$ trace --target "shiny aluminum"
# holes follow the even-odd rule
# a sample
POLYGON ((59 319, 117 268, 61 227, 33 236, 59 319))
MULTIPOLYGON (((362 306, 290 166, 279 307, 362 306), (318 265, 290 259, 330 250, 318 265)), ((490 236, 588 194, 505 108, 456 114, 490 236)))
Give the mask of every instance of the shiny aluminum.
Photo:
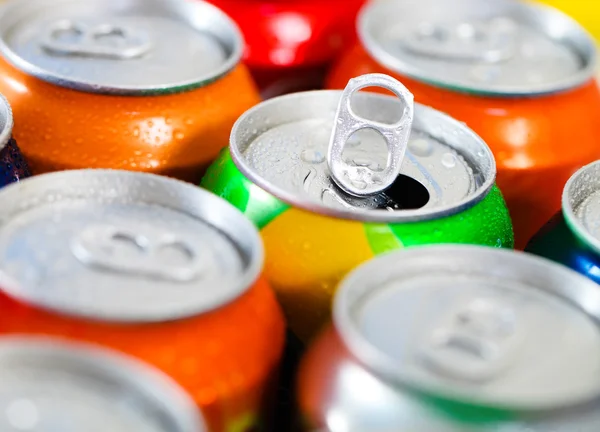
POLYGON ((301 366, 299 401, 309 428, 327 427, 333 432, 412 430, 447 432, 536 432, 597 431, 600 426, 600 384, 596 378, 600 369, 600 295, 596 284, 568 269, 544 259, 517 252, 470 246, 435 246, 403 250, 382 256, 360 267, 342 282, 334 302, 334 325, 316 343, 301 366))
POLYGON ((414 109, 414 100, 413 96, 406 87, 392 77, 382 74, 368 74, 350 80, 341 96, 334 123, 327 158, 328 166, 331 173, 331 177, 339 187, 349 194, 360 197, 380 193, 392 185, 400 173, 401 165, 407 146, 412 125, 414 109), (367 87, 381 87, 394 93, 401 101, 404 107, 401 118, 393 124, 386 124, 359 117, 352 111, 351 98, 355 93, 367 87), (370 167, 357 165, 343 161, 344 149, 348 140, 357 132, 366 129, 371 129, 382 135, 389 153, 384 170, 373 171, 370 167))
POLYGON ((439 86, 475 93, 506 96, 528 95, 552 93, 576 87, 591 79, 595 74, 596 49, 594 41, 575 21, 553 9, 539 4, 509 0, 457 0, 450 2, 441 0, 376 1, 364 8, 358 20, 358 32, 364 47, 377 62, 397 73, 439 86))
POLYGON ((0 431, 59 431, 63 432, 81 430, 92 432, 203 432, 207 430, 198 414, 197 408, 182 389, 169 379, 153 369, 126 356, 85 344, 77 344, 58 339, 31 337, 3 337, 0 343, 0 431))
POLYGON ((60 0, 13 0, 4 5, 0 14, 0 53, 16 67, 28 74, 57 85, 93 93, 128 94, 151 94, 189 90, 213 82, 233 69, 240 61, 243 50, 243 38, 233 21, 217 8, 203 1, 171 0, 60 0))

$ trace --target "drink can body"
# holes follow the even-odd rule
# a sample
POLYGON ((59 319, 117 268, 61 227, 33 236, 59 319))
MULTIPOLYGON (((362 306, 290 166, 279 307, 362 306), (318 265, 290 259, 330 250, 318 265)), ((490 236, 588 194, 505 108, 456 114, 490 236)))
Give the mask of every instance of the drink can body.
MULTIPOLYGON (((587 79, 575 69, 572 76, 583 77, 567 88, 560 88, 560 80, 556 81, 556 91, 552 91, 552 81, 548 78, 545 90, 535 91, 534 84, 530 87, 531 93, 527 95, 527 83, 520 90, 516 86, 494 87, 495 78, 502 84, 502 78, 521 68, 523 77, 531 73, 531 84, 545 81, 534 81, 535 65, 515 62, 514 66, 501 61, 489 65, 480 60, 467 62, 474 70, 465 70, 462 80, 443 82, 425 76, 427 72, 409 70, 409 60, 405 60, 406 67, 395 67, 378 57, 372 47, 376 45, 368 35, 343 55, 332 69, 327 79, 327 88, 343 88, 350 78, 359 74, 375 72, 389 73, 403 80, 413 91, 417 101, 441 110, 466 123, 488 143, 496 158, 499 184, 504 194, 513 220, 517 248, 522 249, 537 230, 557 212, 560 206, 560 195, 564 184, 576 169, 598 158, 599 154, 594 138, 598 132, 597 116, 600 111, 600 93, 591 67, 587 79), (572 140, 577 135, 578 146, 565 147, 564 143, 572 140), (488 74, 486 80, 480 79, 479 72, 488 74), (473 88, 463 81, 470 79, 473 88)), ((455 61, 443 58, 434 64, 452 65, 455 61)), ((576 24, 563 16, 567 26, 577 29, 576 24)), ((369 15, 368 6, 363 12, 364 23, 369 15)), ((365 23, 363 35, 368 34, 365 23)), ((549 65, 545 70, 553 69, 549 65)), ((373 3, 374 10, 378 3, 373 3)))
POLYGON ((191 185, 155 175, 113 170, 73 170, 33 177, 27 190, 4 188, 9 195, 21 196, 23 225, 16 226, 9 222, 1 228, 3 238, 2 267, 8 275, 0 295, 1 310, 0 334, 47 335, 96 344, 126 353, 163 371, 187 391, 203 413, 211 431, 260 429, 267 426, 284 342, 284 319, 272 290, 260 275, 262 256, 260 239, 251 223, 224 201, 191 185), (10 254, 14 240, 48 235, 44 242, 52 251, 26 249, 16 254, 10 254), (27 262, 33 279, 21 272, 27 262), (44 224, 52 224, 54 229, 38 230, 44 224), (55 258, 50 268, 47 253, 55 258), (47 276, 39 280, 40 271, 47 276))
MULTIPOLYGON (((209 169, 201 184, 206 188, 229 201, 254 222, 260 230, 266 251, 265 273, 283 306, 289 326, 304 341, 310 340, 329 318, 330 305, 337 283, 353 268, 376 255, 400 248, 436 243, 469 243, 508 248, 514 246, 510 217, 500 190, 493 183, 493 173, 488 177, 490 188, 475 205, 466 205, 455 212, 445 213, 435 217, 419 216, 419 210, 409 212, 415 219, 403 220, 402 211, 390 211, 379 220, 373 220, 369 209, 360 214, 331 212, 327 203, 299 202, 306 197, 304 190, 313 190, 318 200, 329 194, 335 199, 344 200, 344 196, 325 185, 325 193, 317 183, 321 176, 313 170, 323 168, 324 159, 319 156, 324 152, 319 146, 327 141, 328 134, 320 135, 322 127, 330 131, 329 120, 297 129, 298 133, 317 133, 313 138, 282 132, 277 135, 264 134, 264 143, 273 149, 309 142, 317 143, 316 149, 290 149, 286 155, 277 153, 276 160, 300 160, 308 154, 310 161, 296 173, 290 173, 297 168, 280 169, 277 162, 263 164, 270 159, 270 155, 257 151, 255 160, 249 151, 239 151, 244 145, 237 137, 243 137, 246 123, 259 130, 264 126, 256 119, 266 119, 276 131, 279 119, 269 118, 271 109, 286 118, 286 105, 316 107, 329 113, 329 105, 338 103, 339 92, 307 92, 273 99, 242 117, 232 135, 231 150, 225 150, 209 169), (289 172, 292 177, 291 189, 300 183, 300 190, 290 189, 292 195, 280 196, 270 182, 261 182, 266 176, 275 175, 287 176, 289 172), (254 160, 268 171, 258 173, 250 165, 254 160), (236 151, 235 161, 232 157, 232 151, 236 151), (297 173, 299 181, 294 180, 297 173)), ((415 154, 430 144, 416 139, 408 149, 415 154)), ((484 155, 485 143, 472 153, 475 159, 484 155)), ((435 182, 439 191, 446 191, 443 178, 435 182)), ((345 210, 351 205, 337 200, 334 204, 345 210)), ((310 108, 306 114, 316 118, 321 114, 310 108)), ((434 165, 434 156, 426 152, 427 163, 434 165)), ((290 179, 282 177, 276 184, 284 184, 290 179)), ((452 159, 444 150, 437 155, 452 159)), ((430 204, 435 207, 432 187, 430 204)), ((372 96, 376 99, 369 102, 374 104, 382 96, 372 96)), ((259 137, 252 145, 262 145, 259 137)), ((385 210, 371 210, 377 215, 385 210)), ((432 121, 429 125, 435 128, 436 121, 432 121)))

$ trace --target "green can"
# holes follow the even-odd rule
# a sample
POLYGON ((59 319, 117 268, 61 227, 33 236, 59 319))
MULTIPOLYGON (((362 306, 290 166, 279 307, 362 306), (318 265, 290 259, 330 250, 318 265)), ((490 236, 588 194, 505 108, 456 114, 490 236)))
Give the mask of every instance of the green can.
POLYGON ((305 342, 311 339, 329 319, 331 302, 337 284, 348 272, 376 255, 408 246, 441 243, 463 243, 512 248, 514 241, 510 217, 501 192, 495 184, 496 168, 494 157, 485 142, 465 125, 431 108, 412 103, 412 97, 401 98, 357 91, 364 87, 379 85, 401 96, 404 86, 370 75, 351 81, 345 91, 315 91, 291 94, 266 101, 247 111, 237 122, 232 131, 230 145, 210 167, 201 185, 231 202, 260 228, 266 251, 265 274, 278 296, 293 332, 305 342), (360 195, 358 191, 370 182, 385 185, 385 175, 395 175, 392 184, 381 192, 360 195), (356 186, 350 193, 332 172, 341 172, 347 183, 356 186))

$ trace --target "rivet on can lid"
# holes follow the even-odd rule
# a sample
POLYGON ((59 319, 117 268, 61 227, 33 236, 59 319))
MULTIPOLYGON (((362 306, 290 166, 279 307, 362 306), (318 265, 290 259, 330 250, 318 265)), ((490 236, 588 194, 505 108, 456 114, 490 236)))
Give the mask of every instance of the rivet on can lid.
POLYGON ((0 191, 0 200, 6 203, 0 210, 0 286, 7 294, 27 303, 66 314, 101 320, 121 322, 154 322, 184 318, 213 310, 239 297, 253 285, 262 268, 263 252, 259 235, 252 223, 226 201, 197 187, 175 180, 149 174, 107 170, 77 170, 41 175, 0 191))
POLYGON ((0 51, 5 58, 24 72, 54 84, 87 92, 132 95, 160 94, 181 91, 202 86, 222 77, 239 63, 243 50, 243 39, 234 22, 215 6, 201 0, 136 0, 124 2, 120 0, 14 0, 8 2, 0 13, 0 51))
POLYGON ((382 74, 368 74, 350 80, 340 99, 333 127, 327 160, 332 178, 338 186, 348 193, 359 197, 379 193, 391 186, 400 173, 401 165, 406 149, 412 126, 414 107, 413 96, 406 87, 392 77, 382 74), (351 98, 354 93, 367 87, 380 87, 391 91, 400 99, 404 106, 401 118, 394 124, 389 125, 359 117, 353 111, 351 105, 351 98), (346 144, 353 134, 362 129, 369 129, 377 131, 384 139, 389 153, 386 166, 381 172, 375 172, 367 166, 353 166, 343 161, 343 152, 346 144))
POLYGON ((595 251, 600 254, 600 161, 596 161, 578 170, 569 180, 566 184, 563 192, 562 203, 562 210, 568 225, 578 238, 595 251))
POLYGON ((378 257, 358 268, 341 283, 334 300, 334 325, 353 354, 372 371, 389 381, 435 395, 465 403, 512 410, 542 410, 568 407, 596 399, 600 396, 600 384, 596 378, 600 372, 600 294, 595 283, 570 270, 550 261, 519 252, 474 246, 455 245, 409 248, 378 257))
POLYGON ((196 406, 183 389, 161 373, 133 359, 113 351, 105 350, 86 344, 68 342, 64 340, 35 337, 10 337, 0 338, 0 431, 58 431, 163 432, 204 432, 206 428, 196 406))
POLYGON ((499 96, 519 96, 552 93, 576 87, 591 79, 595 74, 596 49, 594 41, 577 22, 555 9, 535 3, 510 0, 457 0, 451 1, 421 0, 417 1, 390 1, 372 2, 362 10, 357 23, 359 36, 365 48, 377 62, 397 73, 438 86, 471 93, 499 96))

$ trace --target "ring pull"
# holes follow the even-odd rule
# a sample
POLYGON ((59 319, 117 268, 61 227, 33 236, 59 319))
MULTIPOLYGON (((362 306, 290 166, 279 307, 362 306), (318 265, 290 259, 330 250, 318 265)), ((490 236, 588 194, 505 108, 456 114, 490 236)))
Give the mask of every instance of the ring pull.
POLYGON ((488 21, 449 23, 429 23, 422 25, 415 31, 406 36, 402 42, 403 48, 418 55, 435 58, 458 61, 486 62, 493 63, 507 60, 515 55, 517 47, 518 25, 509 18, 496 18, 488 21))
POLYGON ((342 94, 337 111, 328 152, 327 160, 332 179, 341 189, 350 194, 359 197, 377 194, 390 187, 399 175, 401 166, 406 150, 411 130, 414 112, 414 98, 407 88, 398 81, 391 77, 383 74, 368 74, 350 80, 342 94), (391 125, 365 119, 356 115, 351 108, 351 98, 354 93, 366 87, 380 87, 388 90, 395 94, 401 101, 404 107, 402 116, 398 122, 391 125), (386 142, 388 153, 386 168, 381 172, 376 172, 365 166, 350 165, 343 161, 343 153, 345 145, 353 134, 361 129, 372 129, 380 133, 386 142))
POLYGON ((95 26, 91 26, 69 20, 61 20, 50 25, 43 35, 40 44, 48 52, 59 55, 74 55, 104 58, 118 60, 126 60, 140 57, 148 52, 153 47, 147 34, 122 25, 103 24, 95 26))

